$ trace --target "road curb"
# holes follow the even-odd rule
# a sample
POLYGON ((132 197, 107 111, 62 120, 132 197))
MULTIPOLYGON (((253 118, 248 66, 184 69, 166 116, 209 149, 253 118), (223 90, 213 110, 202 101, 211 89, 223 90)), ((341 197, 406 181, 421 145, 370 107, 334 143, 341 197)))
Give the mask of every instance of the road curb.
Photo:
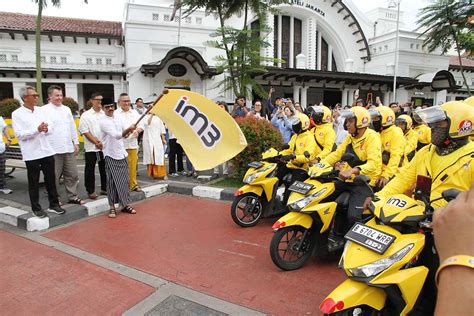
MULTIPOLYGON (((106 197, 101 198, 88 202, 83 205, 68 204, 63 207, 66 209, 66 214, 60 215, 48 212, 48 217, 44 218, 38 218, 31 213, 16 207, 10 206, 0 207, 0 221, 28 231, 39 231, 48 229, 56 226, 65 224, 79 219, 107 212, 109 209, 108 201, 106 197)), ((136 202, 168 192, 193 196, 201 198, 229 201, 233 200, 235 189, 221 188, 188 183, 176 182, 162 183, 145 187, 142 192, 131 192, 131 201, 136 202)))

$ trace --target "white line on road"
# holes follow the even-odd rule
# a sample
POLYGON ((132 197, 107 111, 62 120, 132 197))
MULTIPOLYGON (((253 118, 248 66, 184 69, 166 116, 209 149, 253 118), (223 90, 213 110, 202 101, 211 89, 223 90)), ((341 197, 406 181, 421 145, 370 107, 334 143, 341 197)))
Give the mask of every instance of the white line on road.
POLYGON ((255 246, 258 247, 264 247, 261 245, 256 243, 246 242, 248 241, 237 240, 233 240, 233 242, 238 243, 249 245, 255 246))
POLYGON ((222 249, 217 249, 217 250, 222 252, 231 254, 240 256, 248 258, 255 259, 255 257, 253 256, 239 253, 226 250, 222 249))

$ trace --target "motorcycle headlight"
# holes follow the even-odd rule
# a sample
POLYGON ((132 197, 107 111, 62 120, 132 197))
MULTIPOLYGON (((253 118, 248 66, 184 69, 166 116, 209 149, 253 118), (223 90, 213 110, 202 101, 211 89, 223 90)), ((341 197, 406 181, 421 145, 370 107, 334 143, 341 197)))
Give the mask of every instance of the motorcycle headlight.
POLYGON ((349 270, 353 276, 358 277, 363 277, 365 278, 374 276, 380 273, 388 268, 395 263, 403 258, 414 246, 414 244, 409 244, 394 254, 389 257, 381 259, 369 264, 356 268, 349 270))
POLYGON ((288 203, 288 208, 294 211, 299 211, 306 207, 309 204, 314 200, 319 197, 326 191, 327 191, 327 187, 322 189, 310 195, 296 201, 289 204, 288 203))
POLYGON ((243 182, 249 184, 253 182, 256 178, 270 169, 273 168, 274 165, 272 164, 268 166, 251 174, 244 178, 243 182))

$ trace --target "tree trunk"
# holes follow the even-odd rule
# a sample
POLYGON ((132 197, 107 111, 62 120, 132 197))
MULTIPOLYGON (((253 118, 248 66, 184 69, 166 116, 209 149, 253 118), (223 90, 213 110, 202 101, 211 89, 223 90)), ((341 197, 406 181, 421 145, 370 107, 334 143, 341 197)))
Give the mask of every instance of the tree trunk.
POLYGON ((42 82, 41 59, 41 43, 40 45, 41 37, 41 25, 43 6, 43 0, 38 0, 38 14, 36 20, 36 29, 35 33, 36 47, 36 89, 39 96, 38 105, 43 105, 42 88, 42 82))

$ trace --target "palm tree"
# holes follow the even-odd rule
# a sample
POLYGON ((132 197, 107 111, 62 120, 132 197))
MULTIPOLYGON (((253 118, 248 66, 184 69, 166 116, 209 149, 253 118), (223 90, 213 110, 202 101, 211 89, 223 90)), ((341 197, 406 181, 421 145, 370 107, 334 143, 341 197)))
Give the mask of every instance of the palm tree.
MULTIPOLYGON (((39 104, 42 105, 43 103, 42 92, 42 88, 41 53, 41 27, 42 15, 43 9, 47 7, 48 1, 46 0, 33 0, 38 6, 38 13, 36 19, 35 42, 36 40, 36 89, 39 95, 39 104)), ((51 0, 52 5, 56 7, 60 7, 62 1, 58 0, 51 0)), ((89 0, 83 0, 85 4, 89 0)))
POLYGON ((474 7, 471 0, 466 0, 462 1, 456 0, 436 0, 435 2, 421 9, 417 16, 418 18, 417 24, 420 25, 418 29, 425 28, 424 32, 422 32, 420 36, 426 35, 423 46, 428 48, 429 53, 440 47, 442 50, 442 54, 445 54, 454 46, 457 52, 460 66, 460 71, 465 85, 467 89, 468 94, 471 95, 468 83, 464 74, 461 56, 462 45, 460 43, 460 37, 465 34, 471 31, 474 27, 469 21, 469 17, 474 15, 474 7))

